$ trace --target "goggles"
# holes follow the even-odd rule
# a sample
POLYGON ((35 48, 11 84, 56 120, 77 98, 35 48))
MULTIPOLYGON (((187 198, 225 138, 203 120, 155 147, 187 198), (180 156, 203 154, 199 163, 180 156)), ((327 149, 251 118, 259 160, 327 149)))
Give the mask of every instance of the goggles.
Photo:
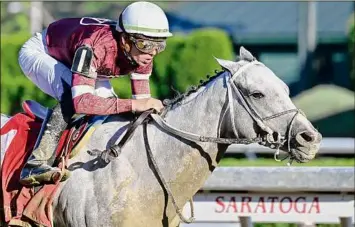
POLYGON ((156 41, 144 39, 138 38, 132 37, 134 36, 129 36, 129 38, 134 44, 137 49, 142 52, 147 54, 151 53, 154 49, 159 53, 165 50, 166 46, 166 42, 165 40, 161 41, 156 41))

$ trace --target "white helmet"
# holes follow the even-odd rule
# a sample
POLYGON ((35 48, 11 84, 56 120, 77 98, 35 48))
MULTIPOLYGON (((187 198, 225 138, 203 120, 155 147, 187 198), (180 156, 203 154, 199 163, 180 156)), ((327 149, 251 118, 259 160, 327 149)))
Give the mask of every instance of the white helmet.
POLYGON ((146 36, 155 37, 169 37, 173 35, 169 31, 169 24, 166 16, 164 12, 160 7, 155 4, 148 2, 141 1, 130 4, 126 7, 121 14, 118 22, 116 26, 116 29, 121 32, 141 34, 146 36))

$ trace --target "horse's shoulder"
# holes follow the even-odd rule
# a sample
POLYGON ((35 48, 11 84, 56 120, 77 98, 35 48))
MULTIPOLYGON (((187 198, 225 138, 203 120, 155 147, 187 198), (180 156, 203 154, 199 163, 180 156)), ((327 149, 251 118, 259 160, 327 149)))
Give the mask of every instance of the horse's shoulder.
POLYGON ((121 114, 119 115, 114 115, 108 116, 104 122, 96 128, 88 142, 88 147, 104 149, 106 149, 110 146, 116 143, 117 143, 127 129, 130 123, 133 119, 133 118, 132 114, 128 115, 129 114, 121 114))

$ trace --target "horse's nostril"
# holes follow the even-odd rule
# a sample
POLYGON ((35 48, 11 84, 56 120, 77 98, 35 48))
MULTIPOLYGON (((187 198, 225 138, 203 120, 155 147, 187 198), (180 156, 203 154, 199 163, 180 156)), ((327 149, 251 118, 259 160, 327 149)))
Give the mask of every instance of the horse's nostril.
POLYGON ((312 133, 308 132, 304 132, 300 134, 303 139, 307 142, 311 142, 314 141, 315 137, 316 136, 312 133))

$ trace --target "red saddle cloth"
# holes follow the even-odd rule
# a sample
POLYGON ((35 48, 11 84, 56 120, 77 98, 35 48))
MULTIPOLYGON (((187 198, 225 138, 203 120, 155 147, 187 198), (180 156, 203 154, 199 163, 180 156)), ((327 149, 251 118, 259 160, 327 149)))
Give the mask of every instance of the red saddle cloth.
MULTIPOLYGON (((1 170, 1 187, 3 208, 3 217, 9 226, 28 226, 32 223, 39 225, 52 227, 52 205, 53 199, 60 182, 53 184, 47 184, 35 189, 34 187, 25 187, 20 184, 19 181, 21 171, 33 149, 41 127, 41 120, 28 113, 19 113, 12 117, 1 129, 1 136, 12 130, 17 130, 16 134, 9 145, 4 158, 1 170)), ((68 160, 70 152, 63 152, 63 146, 69 144, 67 147, 69 151, 73 148, 80 138, 79 134, 83 134, 83 130, 86 126, 87 122, 82 122, 77 125, 64 131, 62 135, 56 152, 57 157, 64 156, 64 160, 68 160), (76 134, 75 139, 70 135, 76 134)), ((57 166, 62 168, 64 164, 61 158, 57 158, 57 166)))

